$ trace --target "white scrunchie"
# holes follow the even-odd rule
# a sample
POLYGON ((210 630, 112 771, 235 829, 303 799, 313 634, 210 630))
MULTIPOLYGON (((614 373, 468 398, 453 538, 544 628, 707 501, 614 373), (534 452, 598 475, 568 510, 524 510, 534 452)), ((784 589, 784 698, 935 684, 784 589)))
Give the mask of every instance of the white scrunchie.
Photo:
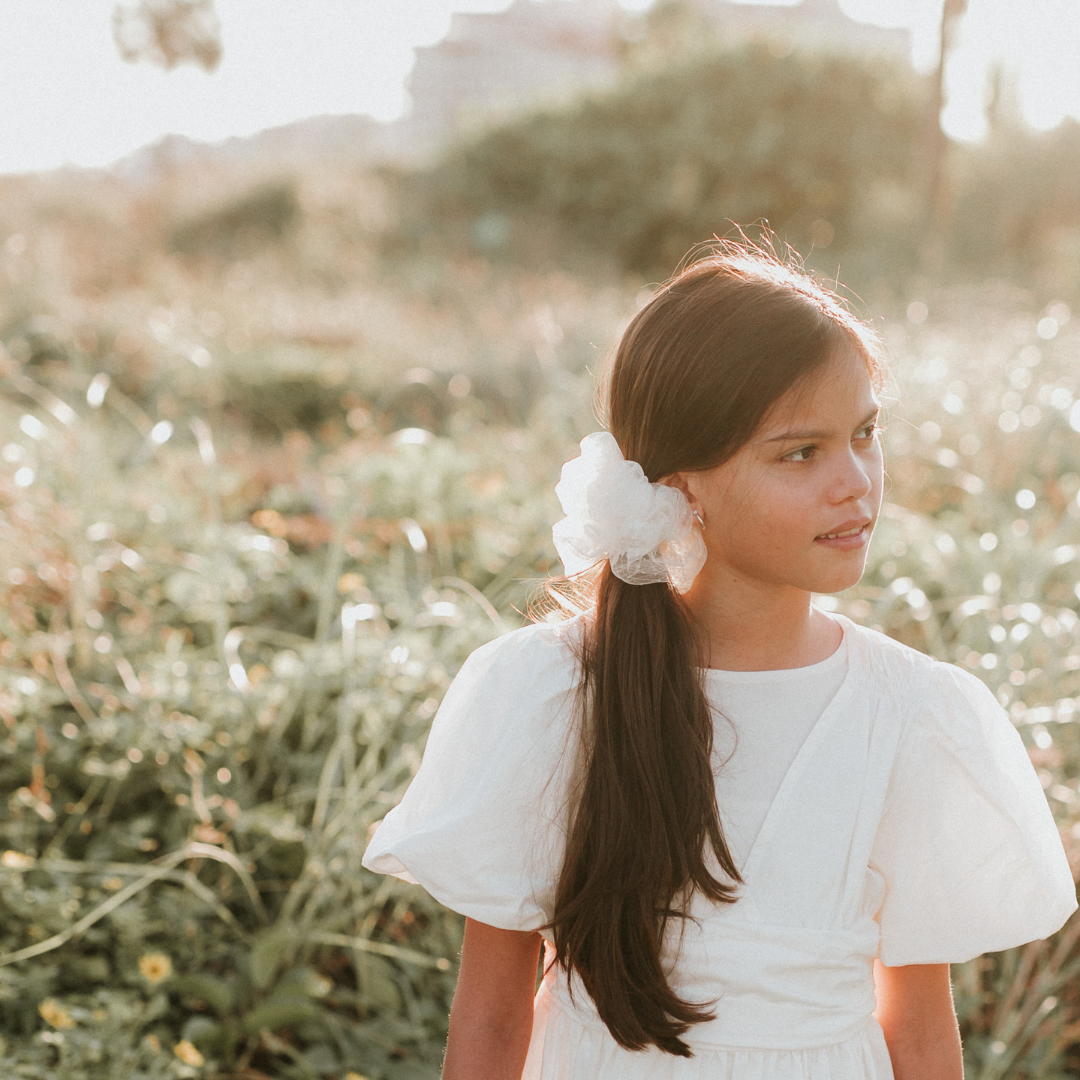
POLYGON ((625 460, 613 435, 599 430, 580 440, 581 455, 565 463, 555 490, 566 516, 553 526, 554 543, 567 575, 576 574, 607 558, 613 574, 632 585, 668 581, 681 593, 686 593, 706 560, 706 547, 700 532, 694 528, 694 518, 685 494, 670 485, 649 482, 638 462, 625 460))

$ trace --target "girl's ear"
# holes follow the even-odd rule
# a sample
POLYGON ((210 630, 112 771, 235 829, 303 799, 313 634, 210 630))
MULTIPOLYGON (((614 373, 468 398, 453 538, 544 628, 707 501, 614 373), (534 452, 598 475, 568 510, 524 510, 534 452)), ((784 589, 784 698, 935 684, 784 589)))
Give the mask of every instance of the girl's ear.
POLYGON ((701 513, 701 508, 699 500, 692 490, 688 479, 689 473, 677 472, 661 478, 659 482, 674 487, 683 492, 687 499, 692 511, 701 513))

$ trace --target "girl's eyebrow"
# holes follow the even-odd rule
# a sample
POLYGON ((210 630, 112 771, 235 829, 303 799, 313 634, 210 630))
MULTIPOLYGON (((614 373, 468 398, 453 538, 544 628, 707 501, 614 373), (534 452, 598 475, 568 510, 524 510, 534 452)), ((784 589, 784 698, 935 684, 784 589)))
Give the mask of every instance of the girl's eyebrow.
MULTIPOLYGON (((808 441, 827 438, 833 433, 826 431, 788 431, 781 434, 764 439, 763 442, 786 441, 808 441)), ((858 430, 877 418, 880 411, 880 405, 875 405, 856 428, 858 430)))

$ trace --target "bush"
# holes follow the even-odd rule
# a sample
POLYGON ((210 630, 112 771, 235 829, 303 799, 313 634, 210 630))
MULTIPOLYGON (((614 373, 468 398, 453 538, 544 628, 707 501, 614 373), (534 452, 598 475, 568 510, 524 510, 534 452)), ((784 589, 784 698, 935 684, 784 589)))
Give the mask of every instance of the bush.
POLYGON ((234 258, 244 255, 261 244, 282 241, 296 229, 301 217, 301 209, 294 184, 286 180, 261 185, 223 205, 176 226, 172 233, 172 247, 178 252, 187 255, 201 253, 234 258))
POLYGON ((495 249, 514 240, 514 223, 558 228, 565 242, 613 253, 624 268, 648 274, 667 273, 692 245, 715 234, 728 234, 732 222, 748 223, 763 219, 784 239, 804 249, 833 243, 841 250, 871 247, 885 227, 899 238, 918 216, 919 152, 925 128, 924 86, 890 64, 839 56, 794 53, 780 60, 758 45, 693 58, 663 69, 630 74, 614 91, 585 98, 562 110, 531 114, 457 146, 435 168, 415 179, 407 197, 417 208, 412 226, 418 233, 454 221, 480 248, 495 249))

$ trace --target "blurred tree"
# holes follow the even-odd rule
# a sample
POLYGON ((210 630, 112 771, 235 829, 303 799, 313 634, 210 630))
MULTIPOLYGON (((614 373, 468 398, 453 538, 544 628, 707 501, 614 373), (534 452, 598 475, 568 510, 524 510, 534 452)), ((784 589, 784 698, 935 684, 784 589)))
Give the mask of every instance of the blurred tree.
POLYGON ((943 0, 939 39, 940 43, 938 63, 934 72, 928 124, 929 153, 928 158, 926 208, 926 227, 924 231, 923 260, 929 270, 940 271, 945 259, 946 237, 950 224, 952 201, 947 172, 947 158, 949 150, 949 140, 941 125, 941 115, 945 103, 944 90, 944 76, 950 54, 955 45, 957 28, 968 7, 968 0, 943 0))
POLYGON ((991 138, 1017 133, 1025 128, 1020 101, 1018 71, 1009 67, 999 59, 990 66, 985 103, 985 113, 991 138))
POLYGON ((985 143, 957 154, 955 207, 948 235, 950 255, 957 266, 983 277, 998 274, 1020 279, 1056 294, 1075 295, 1080 286, 1080 123, 1070 118, 1049 132, 1034 132, 1016 123, 998 123, 985 143))
POLYGON ((620 41, 621 61, 626 69, 644 70, 668 65, 675 60, 684 59, 709 49, 715 50, 720 42, 716 20, 708 16, 699 5, 691 0, 656 0, 640 20, 640 31, 629 38, 623 37, 620 41))
POLYGON ((193 63, 209 72, 215 70, 221 58, 220 24, 212 0, 139 0, 134 4, 118 4, 113 13, 113 34, 122 58, 131 62, 146 60, 170 70, 183 63, 193 63))
MULTIPOLYGON (((568 109, 531 114, 456 147, 433 169, 413 180, 414 225, 421 240, 435 227, 456 222, 477 238, 492 231, 478 227, 501 218, 522 232, 532 218, 541 231, 559 227, 572 243, 614 254, 625 268, 645 273, 670 270, 692 244, 730 230, 732 221, 745 224, 764 219, 785 239, 800 246, 839 247, 876 244, 884 228, 912 247, 921 213, 919 195, 926 109, 925 85, 902 67, 848 56, 794 53, 779 59, 760 44, 691 58, 654 70, 632 73, 614 91, 586 98, 568 109)), ((503 229, 504 243, 513 244, 514 229, 503 229)))

